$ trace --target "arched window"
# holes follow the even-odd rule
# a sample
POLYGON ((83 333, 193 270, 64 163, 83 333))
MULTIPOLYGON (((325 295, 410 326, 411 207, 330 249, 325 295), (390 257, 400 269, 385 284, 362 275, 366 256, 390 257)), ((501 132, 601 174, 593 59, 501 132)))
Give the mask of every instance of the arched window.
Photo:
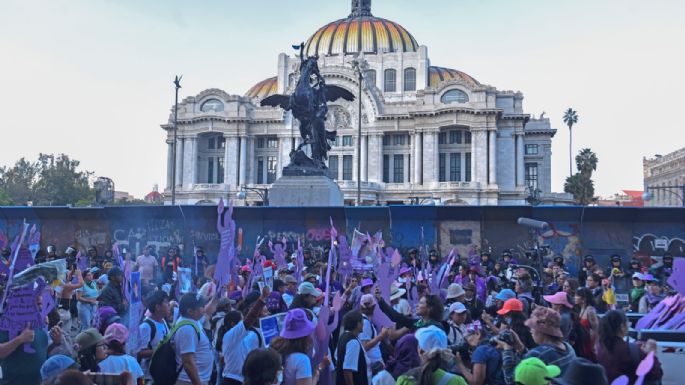
POLYGON ((224 105, 220 100, 216 99, 210 99, 206 101, 201 105, 201 111, 204 112, 219 112, 224 111, 224 105))
POLYGON ((386 69, 384 72, 384 92, 396 92, 396 71, 393 69, 386 69))
POLYGON ((441 98, 441 102, 445 104, 454 103, 465 103, 469 101, 469 97, 466 93, 462 91, 457 89, 453 89, 443 94, 441 98))
POLYGON ((404 71, 404 91, 415 91, 416 89, 416 70, 413 68, 406 68, 404 71))
POLYGON ((376 84, 376 71, 374 70, 366 70, 364 73, 365 81, 366 79, 366 84, 369 86, 375 86, 376 84))

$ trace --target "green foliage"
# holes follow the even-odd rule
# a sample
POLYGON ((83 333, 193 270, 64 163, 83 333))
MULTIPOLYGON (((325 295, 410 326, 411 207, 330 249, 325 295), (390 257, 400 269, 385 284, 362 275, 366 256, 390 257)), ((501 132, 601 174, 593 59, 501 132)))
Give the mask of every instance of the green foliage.
POLYGON ((571 108, 568 108, 565 112, 563 118, 564 123, 571 129, 573 125, 577 123, 578 119, 578 116, 576 111, 571 108))
POLYGON ((94 202, 94 191, 90 185, 89 178, 92 174, 91 172, 78 170, 80 162, 76 160, 71 160, 68 155, 40 154, 37 162, 30 162, 23 158, 17 161, 14 166, 10 168, 4 167, 0 169, 0 205, 25 205, 31 202, 35 205, 86 205, 94 202))
POLYGON ((595 153, 590 148, 585 148, 580 151, 576 158, 576 165, 578 170, 579 171, 572 176, 565 179, 564 191, 573 195, 576 202, 581 205, 587 205, 592 202, 594 195, 594 183, 592 179, 592 173, 597 169, 598 159, 595 153))

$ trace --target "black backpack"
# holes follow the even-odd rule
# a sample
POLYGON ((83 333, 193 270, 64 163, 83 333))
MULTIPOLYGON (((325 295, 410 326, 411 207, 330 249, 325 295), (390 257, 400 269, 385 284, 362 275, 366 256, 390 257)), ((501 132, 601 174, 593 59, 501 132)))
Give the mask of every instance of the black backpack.
POLYGON ((195 329, 199 341, 200 337, 200 329, 194 321, 184 320, 177 323, 161 341, 155 349, 151 358, 149 369, 154 385, 174 385, 184 365, 176 366, 176 354, 172 342, 172 338, 180 327, 190 325, 195 329))

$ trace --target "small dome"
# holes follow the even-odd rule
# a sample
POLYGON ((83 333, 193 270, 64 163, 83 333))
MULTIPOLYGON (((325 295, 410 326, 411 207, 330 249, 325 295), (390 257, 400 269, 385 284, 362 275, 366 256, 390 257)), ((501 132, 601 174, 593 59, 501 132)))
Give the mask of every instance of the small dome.
POLYGON ((433 87, 442 81, 457 79, 459 79, 467 83, 469 86, 474 87, 480 85, 479 82, 469 75, 463 72, 453 69, 441 67, 433 66, 429 66, 429 86, 433 87))
POLYGON ((251 87, 245 95, 245 97, 262 99, 269 96, 277 93, 278 77, 272 77, 259 82, 252 87, 251 87))
POLYGON ((395 22, 373 16, 370 11, 371 5, 371 0, 352 0, 352 13, 346 18, 329 23, 318 29, 306 42, 304 54, 308 56, 316 56, 362 53, 397 52, 415 52, 418 48, 418 44, 412 35, 403 27, 395 22))

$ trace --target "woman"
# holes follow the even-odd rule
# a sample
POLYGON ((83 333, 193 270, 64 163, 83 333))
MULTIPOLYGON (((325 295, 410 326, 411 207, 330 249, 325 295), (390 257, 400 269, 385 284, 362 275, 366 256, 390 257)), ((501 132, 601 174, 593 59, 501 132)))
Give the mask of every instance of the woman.
POLYGON ((327 369, 330 363, 326 356, 316 369, 312 370, 310 356, 313 350, 313 341, 312 336, 316 327, 315 323, 309 320, 306 313, 303 309, 297 308, 289 311, 286 315, 284 322, 284 326, 279 337, 275 337, 270 343, 270 347, 277 351, 281 356, 283 360, 284 371, 283 378, 283 385, 314 385, 318 383, 320 372, 327 369))
POLYGON ((418 346, 418 342, 414 335, 408 334, 400 338, 395 345, 395 351, 392 357, 388 361, 388 370, 394 378, 397 378, 411 369, 420 365, 421 361, 417 352, 418 346))
POLYGON ((449 373, 446 369, 450 367, 454 361, 454 357, 451 352, 447 349, 447 338, 443 330, 434 326, 419 329, 416 333, 416 338, 418 342, 418 352, 421 358, 421 366, 409 371, 398 378, 396 384, 401 385, 467 385, 464 379, 460 376, 449 373))
POLYGON ((133 356, 126 354, 126 350, 125 346, 129 336, 128 330, 123 324, 116 323, 109 326, 106 331, 105 338, 108 348, 108 357, 98 363, 102 373, 120 374, 124 372, 129 372, 132 376, 132 380, 134 384, 143 385, 144 383, 142 368, 133 356))
POLYGON ((92 269, 82 272, 84 284, 81 288, 76 290, 77 307, 80 326, 80 330, 81 332, 90 327, 93 318, 95 314, 97 303, 97 298, 99 294, 99 291, 93 277, 92 269))
POLYGON ((579 281, 575 278, 568 277, 562 286, 562 290, 570 297, 568 298, 574 299, 575 297, 576 291, 580 285, 579 286, 579 281))
POLYGON ((74 340, 76 349, 78 356, 78 361, 81 371, 101 372, 98 363, 107 358, 107 346, 101 334, 94 328, 90 328, 78 334, 74 340))
POLYGON ((521 356, 517 353, 524 350, 519 338, 514 337, 515 342, 513 347, 504 341, 498 339, 497 346, 504 349, 503 356, 503 364, 504 374, 508 380, 507 383, 513 383, 514 373, 515 368, 523 358, 537 357, 543 361, 546 365, 552 365, 559 366, 562 376, 570 365, 576 358, 576 355, 571 345, 564 341, 562 332, 560 328, 561 318, 558 312, 549 308, 538 306, 533 311, 530 318, 524 324, 531 329, 534 342, 538 345, 521 356), (511 349, 515 347, 517 351, 511 349))
POLYGON ((456 355, 456 363, 460 373, 464 376, 469 385, 504 385, 505 383, 502 368, 502 356, 499 350, 490 344, 479 322, 476 321, 468 326, 465 334, 465 338, 468 343, 472 366, 471 369, 467 368, 460 353, 456 355))
POLYGON ((527 349, 531 349, 536 346, 529 328, 525 324, 527 318, 523 312, 524 305, 521 301, 515 298, 513 298, 504 302, 503 307, 497 313, 504 319, 504 323, 508 329, 513 330, 520 339, 520 340, 527 349))
POLYGON ((246 358, 242 368, 242 374, 244 378, 243 385, 265 385, 280 384, 282 381, 283 370, 281 356, 275 350, 267 348, 260 348, 250 352, 246 358))
POLYGON ((576 354, 580 357, 596 362, 595 355, 593 347, 596 339, 599 323, 596 311, 594 307, 594 297, 591 290, 582 286, 577 291, 575 297, 575 302, 579 315, 579 321, 580 325, 579 334, 575 348, 576 354))
MULTIPOLYGON (((653 340, 649 340, 644 343, 629 343, 625 341, 628 331, 628 326, 627 319, 624 313, 616 310, 612 310, 605 314, 600 321, 598 351, 597 355, 598 361, 605 369, 609 382, 622 375, 628 375, 630 379, 630 383, 635 383, 636 379, 636 368, 649 352, 656 352, 656 342, 653 340)), ((655 362, 651 369, 646 375, 644 384, 653 384, 660 383, 663 373, 660 363, 655 357, 655 362)))
POLYGON ((420 318, 407 317, 397 312, 383 300, 379 293, 377 293, 377 300, 380 308, 392 321, 396 323, 397 328, 406 328, 401 332, 405 333, 409 331, 413 331, 426 326, 434 325, 445 330, 442 320, 444 309, 442 301, 438 295, 424 295, 419 301, 416 308, 416 315, 420 318))
POLYGON ((639 313, 648 313, 658 304, 665 298, 665 294, 663 294, 662 289, 658 281, 651 276, 650 274, 646 274, 644 277, 647 283, 646 292, 644 296, 640 299, 638 309, 639 313))
POLYGON ((629 308, 631 312, 639 312, 639 305, 646 292, 644 280, 644 275, 639 272, 635 272, 632 276, 632 284, 633 286, 629 294, 630 306, 629 308))

